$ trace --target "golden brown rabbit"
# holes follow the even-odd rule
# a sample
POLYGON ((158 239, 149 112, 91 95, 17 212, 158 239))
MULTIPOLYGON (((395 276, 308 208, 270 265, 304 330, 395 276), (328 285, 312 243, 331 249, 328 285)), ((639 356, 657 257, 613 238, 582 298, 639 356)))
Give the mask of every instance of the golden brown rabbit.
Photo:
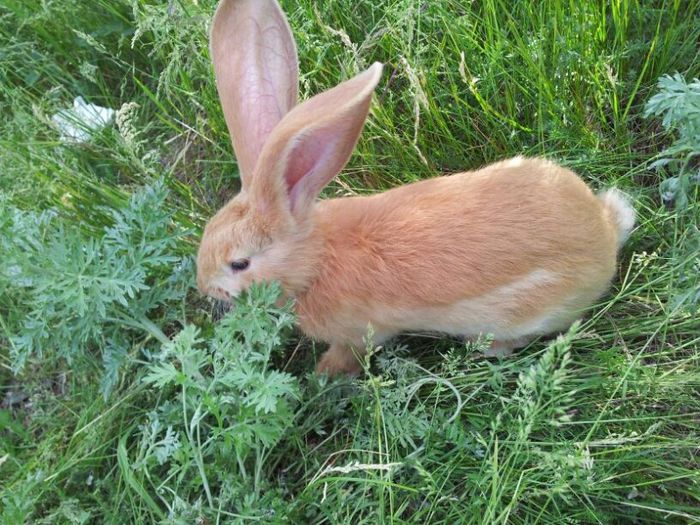
POLYGON ((616 267, 616 253, 634 225, 634 211, 621 193, 613 189, 597 196, 571 171, 544 159, 513 158, 475 171, 433 178, 371 196, 316 200, 319 193, 346 165, 361 132, 383 67, 378 63, 351 79, 296 106, 298 71, 295 43, 285 17, 275 0, 223 0, 215 15, 211 35, 211 47, 220 97, 241 173, 242 191, 214 216, 205 229, 198 256, 198 285, 204 293, 223 299, 233 298, 257 280, 280 280, 286 293, 295 299, 299 325, 307 335, 330 344, 317 369, 332 374, 360 370, 354 352, 362 352, 370 324, 377 344, 403 331, 428 330, 469 337, 488 332, 495 336, 493 351, 506 351, 535 337, 564 329, 606 291, 616 267))

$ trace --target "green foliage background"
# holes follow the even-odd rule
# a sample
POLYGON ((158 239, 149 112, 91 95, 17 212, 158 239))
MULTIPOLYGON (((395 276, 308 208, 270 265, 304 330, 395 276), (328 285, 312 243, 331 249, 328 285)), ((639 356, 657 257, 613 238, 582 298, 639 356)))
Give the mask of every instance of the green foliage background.
POLYGON ((293 331, 289 306, 277 307, 275 285, 254 288, 227 314, 193 290, 193 257, 204 221, 238 189, 237 170, 216 92, 208 54, 207 29, 216 4, 213 0, 0 0, 0 143, 0 523, 646 523, 699 521, 700 331, 697 308, 700 297, 698 166, 700 117, 699 1, 535 1, 282 0, 299 46, 303 99, 334 85, 377 60, 387 64, 367 126, 348 168, 326 191, 327 196, 372 192, 443 173, 471 169, 513 154, 546 155, 576 170, 594 189, 617 185, 632 196, 640 221, 620 258, 619 272, 612 289, 583 322, 556 341, 537 341, 504 362, 484 360, 475 345, 430 337, 403 337, 383 349, 373 349, 362 379, 329 382, 310 373, 322 348, 293 331), (115 121, 83 144, 62 141, 50 117, 78 97, 118 110, 115 121))

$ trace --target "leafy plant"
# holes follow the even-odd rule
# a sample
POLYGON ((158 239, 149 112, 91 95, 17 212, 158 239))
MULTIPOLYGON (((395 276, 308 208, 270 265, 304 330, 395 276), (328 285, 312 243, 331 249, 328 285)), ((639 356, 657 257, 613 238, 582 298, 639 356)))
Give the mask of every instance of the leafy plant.
MULTIPOLYGON (((172 215, 165 201, 168 192, 161 182, 134 194, 122 209, 107 210, 112 224, 92 235, 65 221, 57 210, 28 212, 6 205, 0 211, 0 253, 4 263, 0 271, 0 289, 14 326, 8 326, 11 363, 15 373, 21 372, 30 357, 55 356, 71 361, 76 355, 91 349, 101 349, 104 363, 103 392, 106 397, 117 380, 119 368, 134 341, 134 336, 142 337, 144 333, 163 342, 169 340, 149 317, 158 309, 183 297, 190 285, 191 260, 175 257, 172 252, 177 239, 185 233, 172 223, 172 215)), ((173 318, 166 308, 158 313, 161 326, 173 318)))
POLYGON ((700 184, 700 167, 696 161, 700 153, 700 80, 696 78, 688 83, 681 74, 677 73, 672 76, 664 75, 659 78, 657 86, 658 93, 649 99, 644 110, 644 117, 662 116, 662 123, 666 131, 676 135, 675 141, 661 152, 658 159, 651 164, 652 168, 668 167, 676 171, 678 175, 667 178, 660 185, 661 196, 665 203, 673 203, 679 209, 685 209, 688 205, 689 192, 692 186, 700 184))
POLYGON ((189 325, 152 357, 144 383, 162 399, 138 428, 139 442, 135 455, 122 465, 122 469, 133 470, 131 486, 162 478, 154 494, 168 510, 168 522, 183 520, 192 513, 205 512, 192 507, 204 493, 207 509, 222 508, 250 518, 263 518, 267 513, 281 510, 282 501, 276 497, 274 487, 262 476, 269 453, 293 423, 295 405, 299 395, 298 381, 289 374, 271 368, 272 355, 281 347, 294 319, 289 306, 276 307, 280 292, 279 283, 255 285, 238 300, 236 306, 216 327, 213 337, 205 339, 195 325, 189 325))
MULTIPOLYGON (((651 165, 655 168, 668 170, 677 174, 662 180, 659 187, 663 203, 674 206, 683 215, 696 203, 691 201, 693 189, 700 186, 700 80, 696 78, 688 83, 681 74, 677 73, 672 76, 666 75, 659 78, 657 86, 658 92, 647 102, 644 113, 646 117, 661 116, 664 129, 675 136, 674 142, 662 151, 651 165)), ((683 224, 682 216, 678 218, 674 242, 671 249, 678 268, 675 283, 676 290, 671 301, 673 311, 695 311, 700 303, 700 233, 690 214, 690 224, 683 224)))

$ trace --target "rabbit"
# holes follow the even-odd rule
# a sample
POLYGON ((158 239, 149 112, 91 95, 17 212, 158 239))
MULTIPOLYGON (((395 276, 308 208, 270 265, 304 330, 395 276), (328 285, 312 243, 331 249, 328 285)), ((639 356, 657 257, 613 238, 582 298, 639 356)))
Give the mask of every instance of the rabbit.
POLYGON ((345 167, 365 124, 374 90, 380 80, 382 65, 377 62, 356 76, 298 105, 298 52, 288 23, 276 0, 223 0, 217 8, 211 28, 211 51, 217 87, 240 170, 242 190, 214 215, 204 230, 197 258, 197 285, 204 294, 226 301, 235 297, 256 281, 277 280, 294 303, 299 326, 305 334, 330 345, 317 364, 317 371, 331 375, 359 373, 369 327, 375 346, 405 331, 434 331, 466 338, 493 334, 492 353, 506 353, 540 336, 564 330, 606 291, 616 269, 616 254, 634 226, 635 212, 626 196, 614 188, 597 195, 572 171, 543 158, 511 158, 474 171, 435 177, 371 195, 316 200, 322 189, 345 167))

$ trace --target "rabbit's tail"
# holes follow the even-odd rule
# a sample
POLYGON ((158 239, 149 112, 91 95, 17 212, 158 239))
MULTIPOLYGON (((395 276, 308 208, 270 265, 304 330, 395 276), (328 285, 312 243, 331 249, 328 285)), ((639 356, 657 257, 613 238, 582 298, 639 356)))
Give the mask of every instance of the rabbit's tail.
POLYGON ((614 188, 612 188, 598 194, 598 197, 602 203, 609 221, 616 227, 618 235, 618 247, 622 246, 629 236, 635 224, 635 219, 636 213, 627 196, 622 192, 614 188))

